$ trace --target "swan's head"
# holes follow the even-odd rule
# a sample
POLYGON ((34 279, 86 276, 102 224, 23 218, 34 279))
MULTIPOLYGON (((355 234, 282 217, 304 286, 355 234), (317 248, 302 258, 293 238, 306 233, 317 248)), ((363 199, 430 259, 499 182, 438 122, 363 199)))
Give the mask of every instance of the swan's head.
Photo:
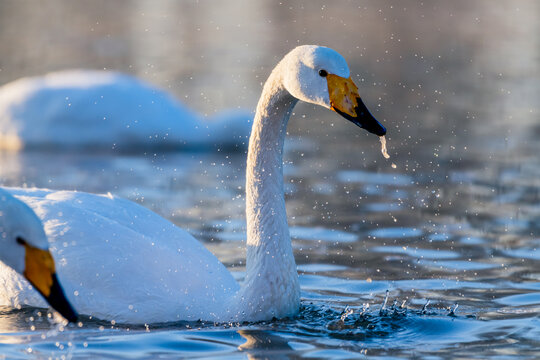
POLYGON ((289 93, 300 100, 322 106, 335 111, 347 119, 370 132, 380 136, 385 135, 386 130, 370 113, 360 98, 357 87, 352 80, 348 66, 344 58, 338 53, 330 48, 312 45, 304 45, 294 49, 286 55, 282 62, 283 70, 283 84, 289 93))
POLYGON ((48 249, 48 242, 41 221, 28 206, 0 188, 0 261, 24 276, 41 294, 47 302, 68 320, 74 323, 77 319, 77 315, 67 300, 63 291, 57 279, 54 260, 48 249))

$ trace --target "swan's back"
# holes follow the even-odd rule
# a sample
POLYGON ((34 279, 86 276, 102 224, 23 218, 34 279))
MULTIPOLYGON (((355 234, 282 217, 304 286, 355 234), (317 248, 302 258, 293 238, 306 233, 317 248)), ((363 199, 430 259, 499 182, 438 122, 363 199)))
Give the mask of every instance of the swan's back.
POLYGON ((53 73, 39 77, 23 78, 0 87, 0 139, 7 140, 12 139, 11 143, 20 142, 20 147, 31 148, 93 148, 129 150, 138 147, 193 147, 215 143, 228 144, 238 144, 245 140, 249 132, 250 115, 242 112, 235 112, 213 121, 202 121, 201 117, 177 101, 167 93, 133 77, 118 72, 86 70, 71 70, 53 73))
MULTIPOLYGON (((14 195, 29 205, 42 220, 50 243, 50 249, 57 263, 57 272, 69 298, 80 313, 89 313, 97 317, 126 322, 159 322, 163 321, 208 319, 207 313, 214 311, 217 317, 225 303, 238 288, 236 281, 214 255, 188 233, 154 213, 139 205, 116 197, 64 191, 56 192, 45 190, 7 189, 14 195), (100 313, 99 309, 106 309, 106 313, 100 313)), ((22 304, 26 298, 36 300, 32 291, 20 290, 16 299, 22 304)), ((0 275, 11 288, 16 287, 11 281, 13 274, 7 275, 3 268, 0 275)))
POLYGON ((113 72, 91 71, 68 71, 35 78, 24 78, 4 86, 0 90, 0 133, 17 135, 26 147, 39 146, 66 147, 78 146, 111 148, 125 144, 134 144, 171 143, 180 138, 191 141, 197 138, 197 118, 195 114, 183 107, 165 93, 149 86, 131 77, 113 72))

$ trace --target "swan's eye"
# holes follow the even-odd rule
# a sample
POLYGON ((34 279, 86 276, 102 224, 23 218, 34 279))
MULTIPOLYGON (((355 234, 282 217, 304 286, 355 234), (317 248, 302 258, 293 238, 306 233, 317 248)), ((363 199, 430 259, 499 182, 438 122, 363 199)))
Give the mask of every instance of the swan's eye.
POLYGON ((322 69, 320 70, 319 71, 319 75, 322 77, 326 77, 328 74, 326 70, 322 69))
POLYGON ((18 244, 22 245, 26 244, 26 241, 22 238, 21 237, 17 237, 16 240, 18 244))

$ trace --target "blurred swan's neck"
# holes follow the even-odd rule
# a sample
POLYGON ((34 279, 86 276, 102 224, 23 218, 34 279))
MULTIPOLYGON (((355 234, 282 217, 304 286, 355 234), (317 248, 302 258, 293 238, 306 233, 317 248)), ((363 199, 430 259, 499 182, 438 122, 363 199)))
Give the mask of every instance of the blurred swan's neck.
POLYGON ((246 265, 246 277, 240 293, 243 310, 250 316, 250 320, 257 320, 258 316, 267 319, 270 315, 278 318, 296 314, 299 307, 299 286, 297 272, 288 227, 284 197, 283 172, 283 148, 287 124, 293 108, 297 101, 283 86, 279 64, 267 80, 257 107, 249 143, 246 177, 247 256, 246 265))

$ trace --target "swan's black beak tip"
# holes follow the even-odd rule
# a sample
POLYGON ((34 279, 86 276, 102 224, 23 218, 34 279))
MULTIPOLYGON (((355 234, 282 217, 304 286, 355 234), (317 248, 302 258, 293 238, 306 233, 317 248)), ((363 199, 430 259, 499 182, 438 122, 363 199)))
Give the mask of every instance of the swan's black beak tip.
POLYGON ((356 99, 358 105, 355 109, 354 116, 351 115, 339 110, 339 109, 334 108, 335 111, 348 120, 367 131, 380 137, 385 135, 387 131, 385 127, 378 121, 374 118, 367 108, 359 96, 356 99))
POLYGON ((53 282, 49 296, 44 297, 48 303, 66 319, 72 323, 76 323, 78 320, 78 315, 66 298, 57 278, 56 274, 52 274, 53 282))
POLYGON ((378 121, 374 118, 365 105, 360 97, 357 97, 357 103, 356 112, 357 116, 349 119, 354 123, 367 131, 376 135, 380 137, 385 135, 387 131, 385 127, 378 121))
POLYGON ((387 131, 385 127, 377 121, 375 120, 377 122, 373 123, 369 123, 371 124, 364 126, 360 126, 369 132, 374 134, 380 137, 385 135, 387 131))

